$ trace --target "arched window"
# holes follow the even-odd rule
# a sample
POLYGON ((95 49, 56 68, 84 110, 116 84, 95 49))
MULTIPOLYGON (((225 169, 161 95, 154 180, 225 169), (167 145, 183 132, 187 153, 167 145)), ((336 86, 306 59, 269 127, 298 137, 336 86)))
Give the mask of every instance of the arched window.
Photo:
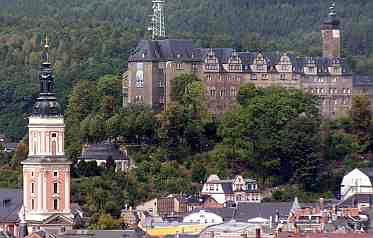
POLYGON ((52 146, 51 151, 52 151, 52 155, 56 155, 56 142, 54 139, 52 142, 52 146))
POLYGON ((37 152, 37 145, 35 140, 34 142, 34 145, 33 152, 35 156, 37 152))

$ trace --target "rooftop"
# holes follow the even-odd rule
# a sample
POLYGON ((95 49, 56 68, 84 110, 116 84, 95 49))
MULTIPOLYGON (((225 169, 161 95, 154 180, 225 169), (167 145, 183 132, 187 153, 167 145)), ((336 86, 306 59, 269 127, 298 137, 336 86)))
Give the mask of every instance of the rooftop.
POLYGON ((18 212, 22 206, 23 200, 23 193, 22 189, 16 189, 0 188, 0 223, 11 223, 18 222, 19 218, 18 216, 18 212))

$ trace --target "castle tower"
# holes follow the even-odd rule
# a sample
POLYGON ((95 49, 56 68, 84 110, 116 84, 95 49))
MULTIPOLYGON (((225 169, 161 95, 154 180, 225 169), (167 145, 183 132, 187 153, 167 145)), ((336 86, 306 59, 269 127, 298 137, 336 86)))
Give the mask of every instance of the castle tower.
POLYGON ((340 57, 341 45, 340 23, 340 22, 337 17, 335 9, 335 4, 333 3, 329 9, 329 13, 327 17, 324 21, 321 27, 322 38, 323 50, 323 57, 332 58, 340 57))
POLYGON ((55 84, 52 69, 48 57, 48 38, 46 37, 44 46, 45 50, 39 76, 40 82, 40 93, 34 106, 32 114, 29 118, 29 154, 27 159, 22 162, 23 166, 23 184, 25 220, 30 231, 40 229, 44 229, 53 232, 53 230, 68 229, 72 228, 72 221, 73 217, 70 208, 70 168, 71 162, 64 158, 64 120, 60 106, 57 101, 55 95, 55 84))

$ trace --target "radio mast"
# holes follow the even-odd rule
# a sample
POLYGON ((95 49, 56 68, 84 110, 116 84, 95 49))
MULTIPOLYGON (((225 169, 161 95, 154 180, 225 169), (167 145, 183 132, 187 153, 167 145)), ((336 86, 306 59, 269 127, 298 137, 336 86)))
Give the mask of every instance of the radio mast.
POLYGON ((165 10, 164 12, 165 4, 165 0, 152 0, 153 5, 152 10, 153 8, 153 14, 149 17, 151 17, 151 26, 147 29, 152 32, 152 40, 154 40, 161 39, 166 37, 165 22, 165 10))

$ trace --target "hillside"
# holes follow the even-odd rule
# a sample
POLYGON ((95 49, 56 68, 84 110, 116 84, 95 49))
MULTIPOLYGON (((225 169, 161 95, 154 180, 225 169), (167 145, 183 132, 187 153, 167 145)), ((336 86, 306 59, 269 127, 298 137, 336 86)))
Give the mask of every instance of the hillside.
MULTIPOLYGON (((59 98, 65 106, 72 87, 77 81, 82 79, 95 80, 106 74, 116 74, 125 70, 127 57, 139 39, 146 37, 145 26, 151 10, 151 0, 66 0, 62 1, 52 0, 0 0, 0 133, 4 132, 13 139, 20 139, 24 134, 27 115, 38 91, 38 70, 43 32, 48 32, 51 38, 51 55, 55 70, 59 98)), ((321 51, 319 27, 320 23, 327 13, 328 1, 318 0, 313 1, 303 0, 187 0, 167 0, 167 30, 169 37, 192 38, 197 45, 207 47, 234 47, 244 50, 269 49, 288 50, 304 55, 319 55, 321 51)), ((342 22, 344 46, 344 56, 348 57, 352 68, 359 73, 372 73, 373 57, 373 13, 367 9, 373 9, 373 2, 366 0, 357 1, 349 0, 338 0, 337 10, 342 22)))

